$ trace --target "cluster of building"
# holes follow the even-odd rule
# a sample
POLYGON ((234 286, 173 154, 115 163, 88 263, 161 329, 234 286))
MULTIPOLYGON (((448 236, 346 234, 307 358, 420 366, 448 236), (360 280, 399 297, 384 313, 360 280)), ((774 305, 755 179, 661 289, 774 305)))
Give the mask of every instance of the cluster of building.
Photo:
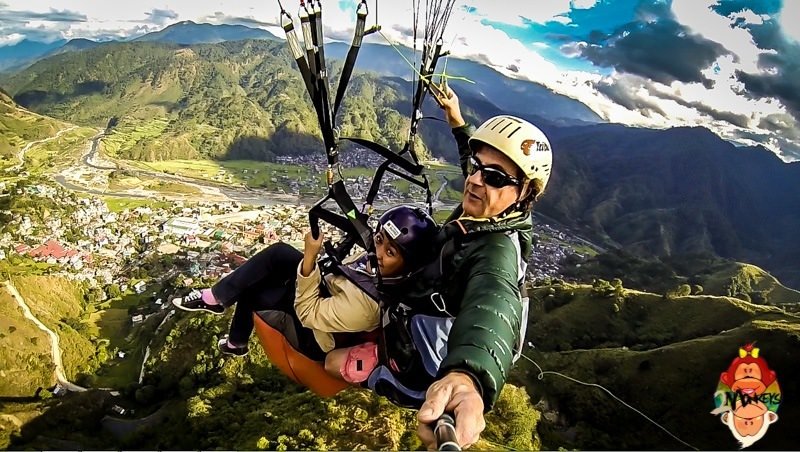
MULTIPOLYGON (((402 178, 388 172, 383 176, 376 200, 381 202, 390 203, 406 202, 423 199, 424 193, 421 189, 417 190, 412 184, 410 192, 399 190, 392 182, 402 178)), ((343 168, 369 168, 375 170, 386 160, 375 152, 360 147, 356 147, 340 153, 339 161, 343 168)), ((302 155, 279 156, 275 159, 278 163, 307 166, 312 169, 312 174, 324 174, 328 167, 327 158, 321 153, 302 155)), ((320 191, 320 182, 317 178, 299 179, 282 176, 277 176, 273 181, 283 186, 286 193, 308 193, 320 191)), ((373 181, 373 176, 363 176, 349 177, 344 180, 350 195, 353 199, 365 200, 373 181)))
MULTIPOLYGON (((303 238, 308 229, 308 206, 284 204, 245 209, 236 202, 200 202, 188 204, 178 200, 168 208, 138 207, 117 212, 110 211, 105 201, 92 197, 78 197, 57 185, 40 184, 4 187, 1 196, 23 196, 46 199, 61 209, 42 216, 34 213, 3 212, 11 221, 0 236, 0 258, 16 255, 25 256, 36 261, 53 264, 55 273, 73 279, 87 281, 94 287, 104 287, 113 283, 141 294, 152 280, 176 277, 175 286, 191 287, 198 279, 217 280, 243 263, 246 258, 270 243, 280 240, 302 247, 303 238), (148 258, 154 256, 172 255, 175 269, 160 275, 149 275, 149 280, 132 279, 130 273, 148 258)), ((574 253, 581 240, 556 229, 537 217, 535 221, 535 243, 528 269, 529 276, 532 280, 559 276, 562 261, 574 253)), ((153 295, 154 309, 166 309, 170 294, 153 295)), ((329 237, 335 238, 339 232, 321 224, 329 237)), ((144 316, 148 312, 137 312, 136 316, 144 316)))
POLYGON ((200 202, 189 205, 177 200, 170 208, 139 207, 118 212, 111 212, 104 200, 93 197, 78 197, 58 186, 43 183, 20 186, 13 185, 3 188, 3 196, 25 196, 35 205, 40 198, 42 205, 59 206, 46 214, 33 210, 1 212, 10 220, 0 236, 0 259, 17 255, 52 264, 54 273, 73 279, 87 281, 94 287, 115 283, 139 292, 128 274, 151 255, 172 255, 187 262, 193 277, 220 277, 242 263, 244 255, 249 255, 269 243, 280 240, 300 245, 308 228, 307 206, 297 205, 264 206, 253 210, 245 210, 236 202, 211 203, 200 202))
POLYGON ((562 266, 566 258, 571 255, 580 258, 586 257, 577 249, 585 249, 588 244, 580 238, 562 230, 555 228, 540 216, 536 215, 534 219, 534 233, 533 248, 528 267, 528 278, 533 281, 541 280, 547 278, 560 277, 562 273, 562 266))
MULTIPOLYGON (((355 146, 349 149, 340 151, 339 158, 339 162, 345 167, 357 167, 376 168, 386 160, 375 152, 358 146, 355 146)), ((302 155, 295 155, 279 156, 275 159, 277 163, 300 165, 306 165, 321 173, 327 169, 327 157, 321 152, 302 155)))

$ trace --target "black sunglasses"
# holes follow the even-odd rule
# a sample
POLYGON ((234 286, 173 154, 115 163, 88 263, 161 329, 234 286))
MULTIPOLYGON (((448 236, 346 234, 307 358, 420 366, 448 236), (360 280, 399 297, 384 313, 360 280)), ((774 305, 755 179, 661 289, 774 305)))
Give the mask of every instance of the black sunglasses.
POLYGON ((519 186, 520 184, 519 180, 509 175, 503 171, 495 168, 485 166, 479 161, 475 155, 471 155, 468 160, 467 165, 467 173, 469 176, 473 175, 480 170, 484 183, 495 188, 502 188, 509 185, 519 186))

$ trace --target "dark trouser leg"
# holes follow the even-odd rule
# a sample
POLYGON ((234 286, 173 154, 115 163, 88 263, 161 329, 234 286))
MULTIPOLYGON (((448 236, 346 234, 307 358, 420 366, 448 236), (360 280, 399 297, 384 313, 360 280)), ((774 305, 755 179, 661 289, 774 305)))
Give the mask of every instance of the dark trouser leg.
POLYGON ((253 293, 272 288, 280 288, 289 283, 293 283, 296 278, 297 267, 302 258, 302 252, 283 242, 279 242, 269 246, 252 257, 244 264, 215 284, 211 289, 214 296, 222 305, 228 307, 240 300, 245 293, 253 293))
POLYGON ((253 315, 256 311, 269 310, 275 310, 294 313, 295 281, 292 280, 279 287, 270 287, 257 290, 250 290, 243 293, 235 307, 235 311, 229 329, 229 341, 236 346, 246 345, 254 328, 253 315))

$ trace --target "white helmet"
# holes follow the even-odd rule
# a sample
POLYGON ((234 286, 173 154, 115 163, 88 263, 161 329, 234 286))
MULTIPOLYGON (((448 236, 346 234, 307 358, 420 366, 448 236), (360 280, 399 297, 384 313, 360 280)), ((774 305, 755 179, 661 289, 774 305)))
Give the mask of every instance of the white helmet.
POLYGON ((543 182, 542 191, 546 185, 551 174, 552 156, 552 150, 548 139, 540 129, 529 122, 517 117, 506 115, 500 115, 489 119, 481 125, 469 139, 469 144, 474 153, 483 142, 498 150, 507 156, 521 169, 528 180, 539 179, 543 182))

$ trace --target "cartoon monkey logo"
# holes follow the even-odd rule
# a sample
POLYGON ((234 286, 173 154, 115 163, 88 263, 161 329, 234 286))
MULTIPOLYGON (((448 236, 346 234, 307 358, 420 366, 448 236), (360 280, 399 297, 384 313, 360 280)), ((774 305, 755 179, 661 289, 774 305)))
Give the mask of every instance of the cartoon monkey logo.
POLYGON ((781 398, 776 372, 770 369, 765 359, 760 356, 760 349, 750 342, 739 349, 739 354, 731 363, 728 369, 721 374, 715 395, 715 409, 712 414, 721 414, 720 418, 723 424, 727 425, 733 435, 739 442, 741 448, 747 447, 759 440, 765 435, 770 425, 778 420, 777 410, 780 404, 781 398))
POLYGON ((548 144, 544 142, 541 142, 530 139, 526 139, 521 143, 520 147, 523 152, 526 156, 530 155, 531 151, 548 151, 549 149, 548 144))

